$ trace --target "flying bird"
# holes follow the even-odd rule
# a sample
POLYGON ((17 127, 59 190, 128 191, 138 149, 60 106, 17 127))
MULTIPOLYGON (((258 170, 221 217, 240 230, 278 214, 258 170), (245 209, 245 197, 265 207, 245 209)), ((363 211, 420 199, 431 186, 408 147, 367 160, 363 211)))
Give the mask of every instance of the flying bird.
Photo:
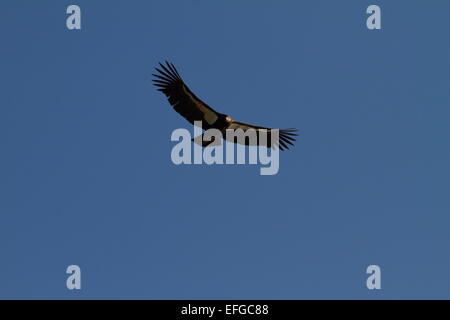
MULTIPOLYGON (((194 125, 194 121, 202 121, 202 129, 217 129, 224 133, 229 129, 242 129, 245 133, 248 130, 255 130, 257 139, 257 145, 263 145, 269 148, 273 148, 278 147, 280 150, 289 149, 289 145, 293 146, 295 140, 297 129, 287 129, 279 130, 279 138, 272 146, 271 137, 272 128, 261 127, 233 120, 230 116, 217 112, 196 96, 187 86, 182 79, 179 73, 173 64, 166 61, 166 65, 159 63, 160 68, 155 68, 158 73, 152 75, 157 79, 153 79, 154 85, 159 88, 157 90, 164 93, 172 107, 183 117, 189 122, 194 125), (267 138, 265 145, 261 138, 263 130, 267 138)), ((208 146, 212 141, 204 141, 201 139, 202 146, 208 146)), ((251 145, 249 139, 244 140, 244 145, 251 145)), ((240 143, 235 138, 234 143, 240 143)), ((195 137, 193 141, 198 140, 195 137)))

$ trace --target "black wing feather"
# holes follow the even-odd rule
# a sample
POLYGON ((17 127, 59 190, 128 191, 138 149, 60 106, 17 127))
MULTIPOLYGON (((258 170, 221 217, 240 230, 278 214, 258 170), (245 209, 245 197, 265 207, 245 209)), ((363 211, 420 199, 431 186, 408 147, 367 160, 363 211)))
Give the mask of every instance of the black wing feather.
POLYGON ((155 68, 158 73, 152 75, 157 79, 153 79, 154 85, 158 88, 157 90, 164 93, 175 110, 177 112, 193 125, 195 121, 203 121, 209 120, 209 122, 217 118, 219 114, 198 98, 196 96, 186 85, 183 81, 179 73, 173 64, 166 61, 166 65, 159 63, 160 68, 155 68))
MULTIPOLYGON (((297 140, 294 137, 298 135, 297 133, 297 129, 283 129, 279 130, 279 140, 274 142, 274 145, 272 145, 271 140, 271 132, 275 129, 269 128, 256 126, 236 121, 234 121, 230 124, 229 129, 235 129, 233 130, 241 129, 245 132, 252 129, 256 131, 257 137, 257 145, 263 145, 269 148, 278 148, 283 151, 289 149, 289 145, 294 146, 293 142, 297 140), (263 140, 262 142, 261 134, 262 130, 266 132, 267 140, 265 145, 263 140)), ((250 145, 249 139, 245 139, 245 145, 250 145)), ((236 143, 238 141, 232 141, 236 143)))

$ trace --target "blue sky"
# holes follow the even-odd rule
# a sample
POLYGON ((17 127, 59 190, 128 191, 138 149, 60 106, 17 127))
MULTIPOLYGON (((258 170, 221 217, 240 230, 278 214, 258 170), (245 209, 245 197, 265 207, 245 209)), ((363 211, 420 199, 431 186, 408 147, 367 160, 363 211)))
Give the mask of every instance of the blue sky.
POLYGON ((316 1, 84 1, 3 1, 0 6, 1 63, 0 128, 0 298, 57 299, 309 299, 450 298, 450 232, 450 169, 450 80, 449 3, 442 1, 316 1), (150 76, 159 61, 172 60, 191 89, 212 107, 241 121, 275 127, 298 127, 302 134, 294 149, 281 153, 280 172, 274 176, 260 176, 258 166, 176 166, 170 160, 172 130, 190 127, 151 85, 150 76), (65 10, 72 3, 82 7, 82 31, 67 31, 65 10), (377 3, 382 9, 382 30, 370 31, 366 28, 366 7, 377 3), (382 291, 369 291, 366 287, 366 268, 373 263, 382 269, 382 291), (66 268, 73 263, 82 269, 82 291, 66 290, 66 268))

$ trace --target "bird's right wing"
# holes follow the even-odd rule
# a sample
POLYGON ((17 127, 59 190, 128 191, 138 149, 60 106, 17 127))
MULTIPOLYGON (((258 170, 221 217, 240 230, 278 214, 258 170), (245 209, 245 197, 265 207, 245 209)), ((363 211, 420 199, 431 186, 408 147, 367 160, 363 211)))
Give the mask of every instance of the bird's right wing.
POLYGON ((203 121, 211 125, 218 119, 218 113, 215 111, 202 101, 196 97, 194 93, 186 86, 174 65, 166 61, 166 65, 160 64, 162 69, 156 68, 158 74, 152 74, 157 79, 153 79, 154 85, 159 88, 157 89, 165 94, 169 102, 177 112, 192 124, 196 121, 203 121))
MULTIPOLYGON (((293 146, 293 142, 296 141, 297 129, 292 128, 290 129, 281 129, 281 130, 263 127, 253 125, 237 121, 233 121, 226 129, 237 130, 241 129, 244 133, 250 130, 254 130, 256 133, 256 145, 261 145, 265 146, 269 148, 278 148, 283 151, 289 149, 289 145, 293 146), (276 141, 272 144, 272 130, 278 130, 278 141, 276 141), (265 144, 262 140, 261 137, 264 132, 266 139, 265 144)), ((252 145, 247 138, 244 142, 245 145, 252 145)), ((232 139, 234 143, 239 143, 236 139, 232 139)))

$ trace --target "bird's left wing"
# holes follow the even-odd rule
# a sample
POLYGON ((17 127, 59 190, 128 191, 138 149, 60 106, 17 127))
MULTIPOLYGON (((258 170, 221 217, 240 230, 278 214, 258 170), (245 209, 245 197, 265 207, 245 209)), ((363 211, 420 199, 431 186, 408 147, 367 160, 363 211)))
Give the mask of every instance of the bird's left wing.
POLYGON ((195 96, 195 95, 187 86, 184 82, 173 64, 166 61, 166 65, 160 64, 161 69, 156 68, 159 74, 152 74, 157 79, 153 79, 154 84, 158 89, 158 90, 165 94, 169 102, 177 112, 192 124, 196 121, 204 121, 211 125, 218 119, 218 115, 216 111, 211 108, 205 103, 195 96))
MULTIPOLYGON (((274 129, 263 127, 256 126, 236 121, 232 121, 227 129, 231 129, 236 130, 241 129, 246 133, 250 130, 255 130, 257 139, 256 145, 261 146, 265 146, 269 148, 273 148, 277 147, 281 150, 289 149, 289 145, 293 146, 293 142, 296 141, 295 136, 297 136, 297 129, 285 129, 279 130, 279 139, 272 144, 271 139, 271 134, 274 129), (265 145, 261 138, 263 131, 266 135, 267 139, 265 145)), ((245 145, 251 145, 249 139, 245 139, 245 145)), ((236 139, 230 142, 239 143, 236 139)))

